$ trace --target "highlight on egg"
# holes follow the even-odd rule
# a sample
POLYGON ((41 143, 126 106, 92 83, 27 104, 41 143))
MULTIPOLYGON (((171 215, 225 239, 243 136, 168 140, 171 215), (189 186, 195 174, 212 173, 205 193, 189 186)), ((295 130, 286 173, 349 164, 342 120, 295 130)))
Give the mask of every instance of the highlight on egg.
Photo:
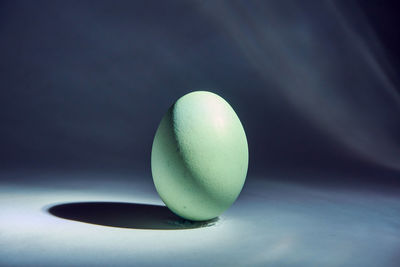
POLYGON ((206 91, 196 91, 187 94, 178 99, 168 110, 162 119, 154 137, 151 156, 151 167, 154 184, 159 195, 168 208, 179 216, 189 220, 198 221, 210 220, 219 216, 235 202, 243 187, 246 178, 248 166, 248 147, 246 135, 240 120, 228 102, 216 94, 206 91))

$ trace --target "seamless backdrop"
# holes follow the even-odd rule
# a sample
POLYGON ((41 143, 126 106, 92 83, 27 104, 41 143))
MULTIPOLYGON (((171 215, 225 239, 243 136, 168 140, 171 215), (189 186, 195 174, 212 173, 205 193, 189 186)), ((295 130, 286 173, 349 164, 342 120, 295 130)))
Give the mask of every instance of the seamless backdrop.
POLYGON ((400 103, 399 78, 400 62, 399 1, 246 0, 240 1, 199 0, 99 1, 40 1, 0 1, 0 266, 336 266, 400 266, 400 103), (155 132, 162 117, 173 102, 183 95, 194 90, 209 90, 225 98, 237 113, 245 129, 249 145, 249 169, 245 185, 238 199, 227 211, 211 222, 194 223, 175 216, 164 206, 153 185, 150 167, 150 153, 155 132))
POLYGON ((372 1, 300 1, 40 1, 1 1, 0 6, 0 123, 0 168, 125 169, 149 173, 151 144, 159 121, 170 105, 179 97, 193 90, 210 90, 224 97, 239 114, 248 136, 250 151, 250 173, 286 173, 289 178, 294 174, 315 172, 356 174, 353 180, 362 172, 364 181, 397 180, 400 163, 400 128, 398 78, 398 59, 395 6, 389 2, 385 5, 372 1))

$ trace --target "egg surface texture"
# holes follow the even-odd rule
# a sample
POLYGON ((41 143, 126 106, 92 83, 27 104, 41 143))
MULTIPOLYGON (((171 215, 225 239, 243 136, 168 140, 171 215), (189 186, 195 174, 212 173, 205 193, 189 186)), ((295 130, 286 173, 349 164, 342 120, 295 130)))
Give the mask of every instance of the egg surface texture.
POLYGON ((215 218, 232 205, 241 191, 245 181, 248 167, 248 146, 246 136, 242 124, 232 107, 221 97, 213 93, 205 91, 196 91, 185 95, 176 101, 169 109, 162 119, 156 133, 153 143, 151 157, 151 166, 154 184, 159 195, 168 208, 178 215, 186 219, 197 221, 207 220, 215 218))

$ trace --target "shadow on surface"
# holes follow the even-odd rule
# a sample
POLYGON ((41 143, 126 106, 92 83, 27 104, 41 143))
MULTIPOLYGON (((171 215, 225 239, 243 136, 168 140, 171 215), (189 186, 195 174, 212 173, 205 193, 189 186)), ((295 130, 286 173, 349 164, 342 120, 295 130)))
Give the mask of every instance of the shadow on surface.
POLYGON ((123 228, 140 229, 168 230, 191 229, 210 226, 214 225, 218 218, 209 221, 199 222, 186 220, 179 217, 172 213, 168 208, 164 206, 132 203, 108 202, 77 202, 73 203, 67 203, 53 206, 48 209, 49 213, 57 217, 65 219, 98 225, 123 228))

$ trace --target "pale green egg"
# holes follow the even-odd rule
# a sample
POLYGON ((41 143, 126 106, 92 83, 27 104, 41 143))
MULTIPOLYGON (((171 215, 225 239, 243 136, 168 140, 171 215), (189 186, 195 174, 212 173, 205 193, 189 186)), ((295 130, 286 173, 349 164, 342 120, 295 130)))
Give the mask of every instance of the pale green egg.
POLYGON ((153 142, 151 158, 151 166, 154 184, 158 193, 168 208, 181 217, 195 221, 208 220, 218 216, 233 204, 241 191, 245 181, 248 167, 248 146, 246 136, 242 124, 232 107, 221 97, 213 93, 205 91, 196 91, 185 95, 176 101, 163 117, 158 128, 153 142))

